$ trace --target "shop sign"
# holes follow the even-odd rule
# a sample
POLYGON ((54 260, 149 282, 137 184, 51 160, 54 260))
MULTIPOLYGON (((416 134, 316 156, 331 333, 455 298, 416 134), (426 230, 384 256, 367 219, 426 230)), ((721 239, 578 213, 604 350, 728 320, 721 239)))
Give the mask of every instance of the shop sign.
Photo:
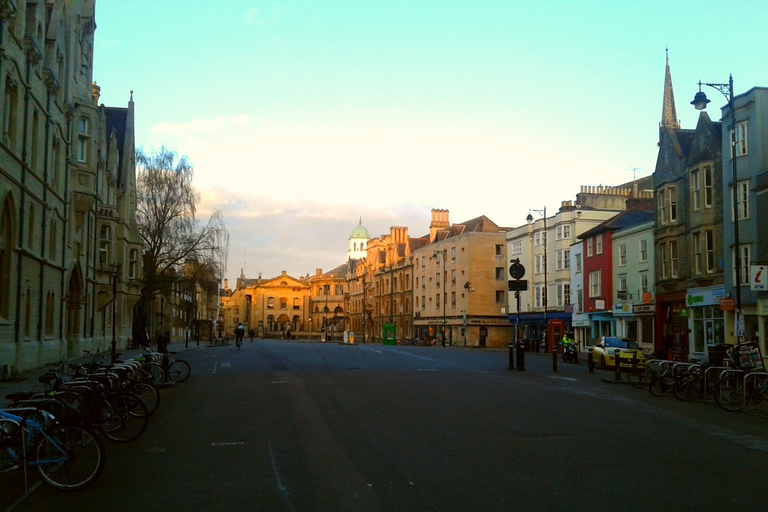
POLYGON ((720 303, 724 295, 724 291, 723 287, 718 287, 716 288, 709 288, 691 289, 686 296, 686 304, 690 307, 716 305, 720 303))
POLYGON ((652 304, 653 300, 652 295, 650 292, 644 292, 642 296, 642 300, 643 304, 652 304))
POLYGON ((617 315, 629 315, 633 314, 633 304, 629 303, 620 303, 618 304, 614 304, 614 308, 613 313, 617 315))
POLYGON ((596 300, 595 303, 595 309, 598 310, 604 310, 605 308, 605 300, 596 300))
POLYGON ((689 316, 689 312, 687 308, 683 308, 678 311, 679 318, 688 318, 689 316))
POLYGON ((723 311, 735 311, 735 299, 731 298, 723 298, 721 299, 720 300, 720 310, 723 311))
POLYGON ((633 309, 635 314, 652 313, 655 311, 655 305, 651 304, 647 304, 649 305, 634 305, 633 309))

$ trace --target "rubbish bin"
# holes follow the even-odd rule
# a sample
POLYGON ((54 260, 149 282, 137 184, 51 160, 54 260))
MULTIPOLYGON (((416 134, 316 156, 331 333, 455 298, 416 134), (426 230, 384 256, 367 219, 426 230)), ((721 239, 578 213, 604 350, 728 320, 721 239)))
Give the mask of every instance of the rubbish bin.
POLYGON ((713 366, 724 366, 724 361, 729 345, 727 344, 717 344, 708 347, 709 364, 713 366))

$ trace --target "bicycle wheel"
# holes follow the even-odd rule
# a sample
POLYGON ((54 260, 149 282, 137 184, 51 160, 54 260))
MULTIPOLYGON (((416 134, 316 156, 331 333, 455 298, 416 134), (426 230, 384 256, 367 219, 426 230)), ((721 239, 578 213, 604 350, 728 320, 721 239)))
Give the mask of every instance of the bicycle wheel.
POLYGON ((124 392, 113 392, 104 397, 98 417, 98 429, 108 438, 117 442, 127 442, 138 438, 146 429, 149 419, 148 409, 143 400, 135 394, 124 392))
POLYGON ((738 411, 742 409, 744 404, 744 388, 743 377, 739 375, 731 375, 723 378, 716 384, 714 393, 716 403, 722 408, 729 411, 738 411))
POLYGON ((638 389, 642 389, 646 387, 647 379, 647 370, 633 369, 627 373, 627 377, 629 381, 634 387, 638 389))
POLYGON ((164 371, 161 366, 157 363, 148 363, 144 365, 143 370, 147 372, 151 376, 151 380, 150 384, 156 386, 160 386, 165 382, 166 376, 164 371))
POLYGON ((669 394, 673 391, 675 381, 674 377, 668 375, 656 376, 650 383, 649 388, 650 394, 654 396, 665 396, 669 394))
POLYGON ((170 367, 168 371, 168 375, 169 379, 179 383, 186 381, 189 377, 191 373, 191 368, 189 364, 185 361, 181 360, 174 360, 170 367))
POLYGON ((133 382, 126 390, 142 398, 150 415, 154 413, 159 406, 160 400, 160 395, 158 389, 146 382, 133 382))
POLYGON ((685 401, 690 401, 700 396, 703 384, 703 375, 699 372, 692 372, 682 375, 677 379, 673 388, 673 392, 676 398, 685 401))
POLYGON ((61 425, 53 428, 40 438, 34 450, 34 458, 35 470, 43 482, 56 489, 70 491, 82 489, 98 478, 103 470, 105 462, 105 451, 102 443, 94 433, 80 426, 70 425, 61 425))

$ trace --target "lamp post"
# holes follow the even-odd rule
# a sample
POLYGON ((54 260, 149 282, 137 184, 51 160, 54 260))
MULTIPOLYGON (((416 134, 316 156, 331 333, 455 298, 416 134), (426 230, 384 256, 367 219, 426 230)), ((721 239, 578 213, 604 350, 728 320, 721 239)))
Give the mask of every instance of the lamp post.
POLYGON ((741 299, 741 254, 739 230, 738 194, 737 183, 738 178, 737 169, 736 128, 733 82, 732 75, 729 75, 729 80, 727 84, 711 83, 703 83, 699 81, 699 90, 691 103, 698 110, 704 110, 710 101, 701 89, 702 84, 720 91, 728 102, 731 120, 730 127, 730 138, 732 169, 732 191, 735 256, 734 260, 735 272, 735 308, 734 331, 738 342, 742 342, 741 299))
POLYGON ((544 309, 544 316, 545 352, 548 348, 547 338, 548 332, 548 295, 547 291, 548 287, 548 276, 547 253, 548 236, 547 231, 547 221, 546 206, 541 210, 533 209, 529 209, 529 213, 526 219, 529 224, 533 222, 533 217, 530 212, 535 212, 541 215, 543 219, 544 227, 544 287, 542 297, 544 309))
POLYGON ((116 311, 117 289, 117 285, 121 280, 122 264, 111 264, 110 282, 112 286, 112 329, 111 352, 111 364, 115 364, 117 362, 116 343, 116 311))

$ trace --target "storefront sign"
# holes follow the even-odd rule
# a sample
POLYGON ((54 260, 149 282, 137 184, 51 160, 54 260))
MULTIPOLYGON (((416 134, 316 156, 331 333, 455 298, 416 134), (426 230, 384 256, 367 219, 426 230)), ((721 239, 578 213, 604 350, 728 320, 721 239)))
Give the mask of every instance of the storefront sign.
POLYGON ((655 305, 651 304, 647 305, 634 305, 633 309, 635 314, 643 314, 654 313, 655 311, 655 305))
POLYGON ((595 309, 598 310, 604 310, 605 308, 605 301, 603 300, 595 300, 595 309))
POLYGON ((722 298, 719 303, 721 312, 722 311, 734 311, 735 309, 735 299, 731 298, 722 298))
POLYGON ((633 304, 627 303, 620 303, 618 304, 614 304, 614 308, 613 313, 616 315, 629 315, 633 314, 633 304))
POLYGON ((696 288, 689 290, 686 296, 686 304, 691 307, 715 305, 719 304, 724 295, 724 287, 713 287, 711 288, 696 288))
POLYGON ((653 301, 652 294, 649 292, 644 292, 642 296, 643 305, 644 304, 651 304, 653 301))

